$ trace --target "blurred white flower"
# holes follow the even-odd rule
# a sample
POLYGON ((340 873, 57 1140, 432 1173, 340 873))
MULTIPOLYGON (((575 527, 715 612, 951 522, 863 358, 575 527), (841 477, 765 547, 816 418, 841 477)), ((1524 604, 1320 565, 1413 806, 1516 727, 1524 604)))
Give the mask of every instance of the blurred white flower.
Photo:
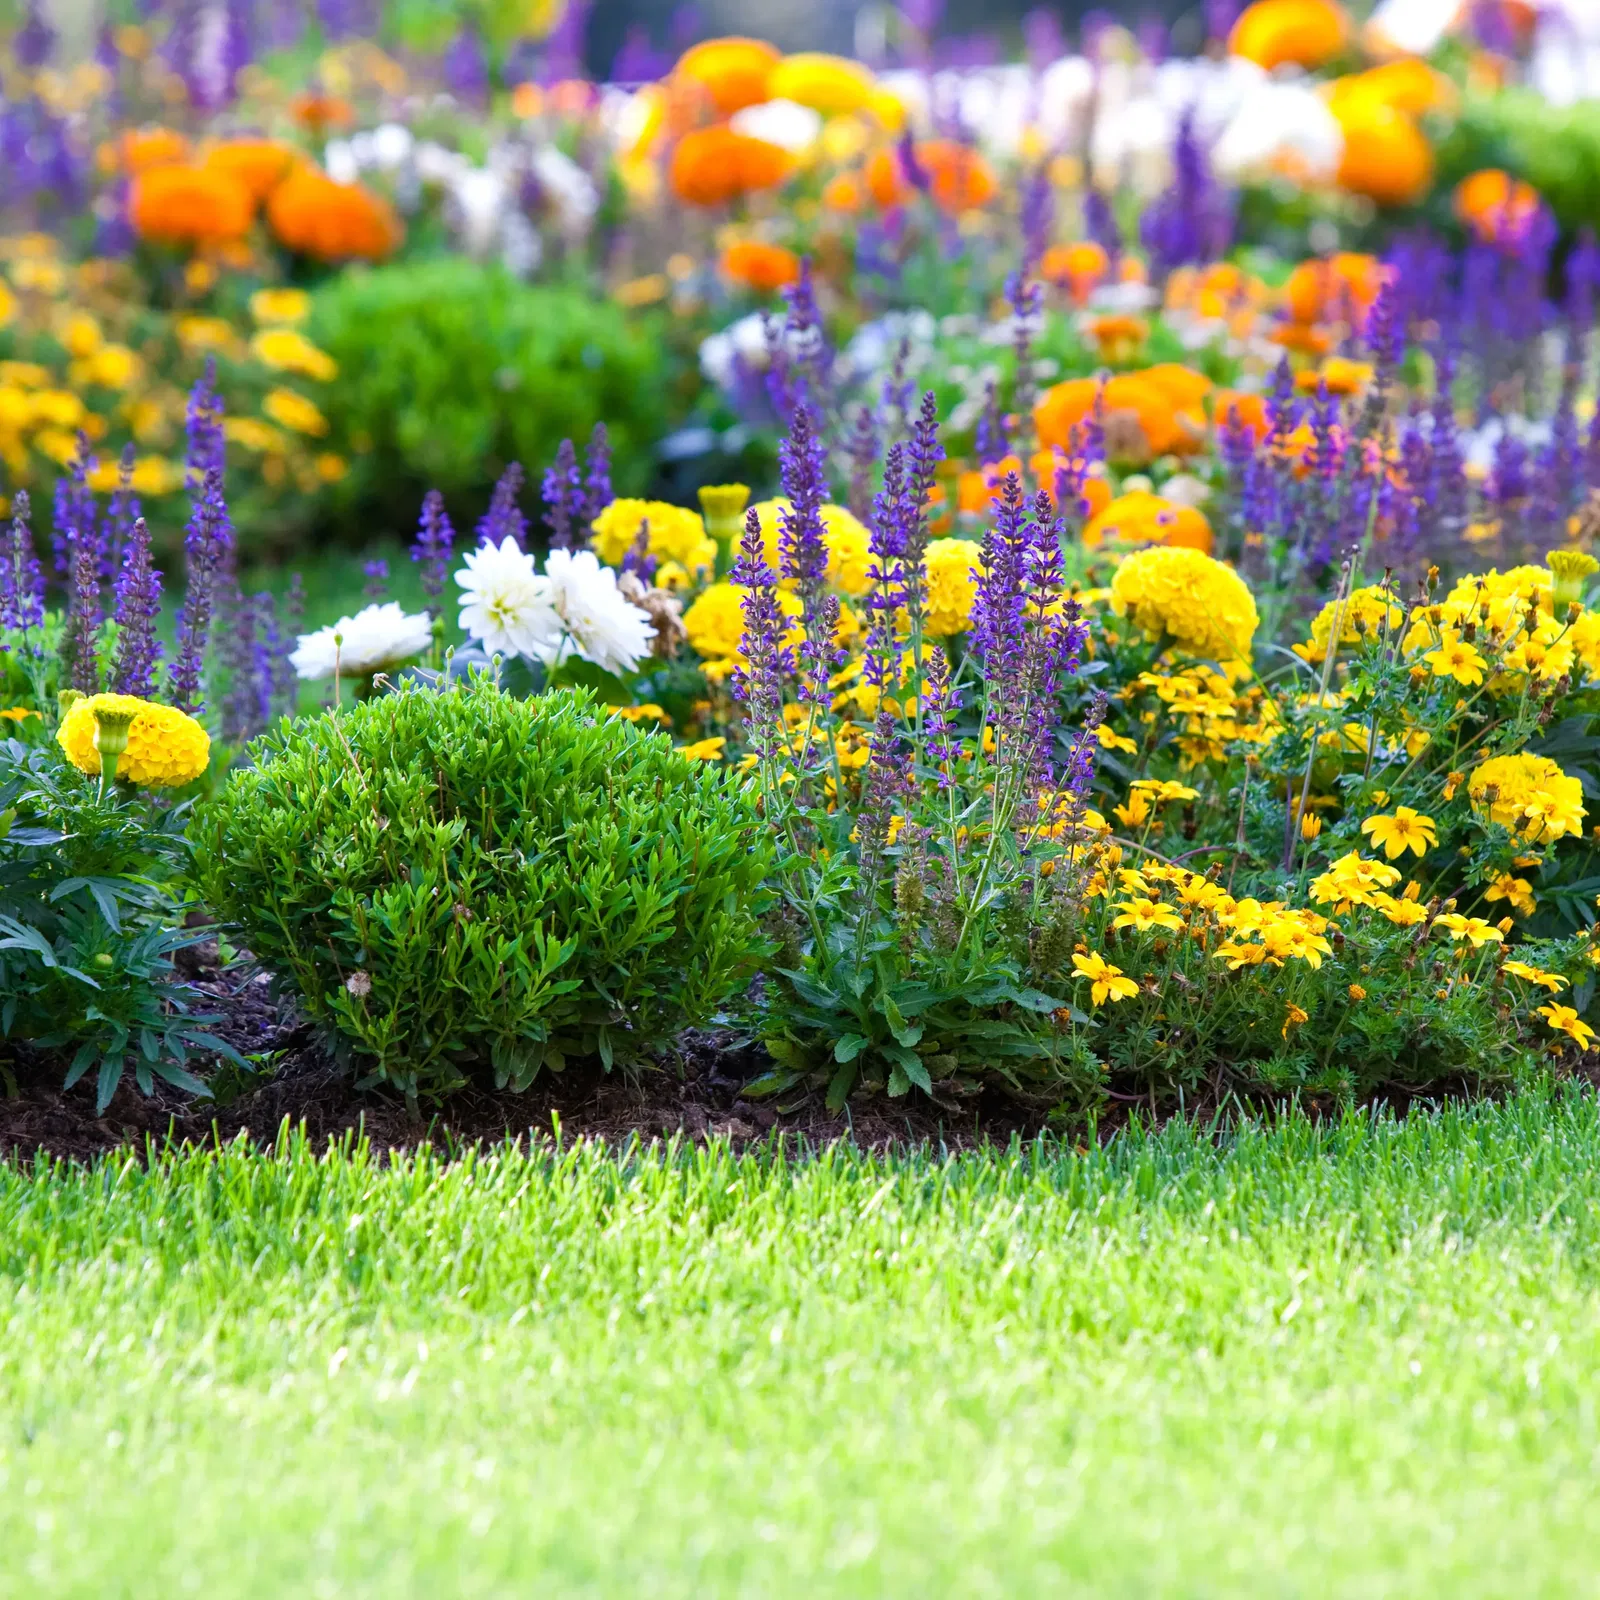
POLYGON ((557 225, 569 236, 578 236, 586 232, 599 207, 599 195, 588 173, 556 146, 544 146, 534 154, 531 165, 532 172, 553 211, 557 225))
POLYGON ((698 360, 704 375, 725 390, 731 389, 735 380, 736 359, 755 370, 765 370, 769 362, 764 315, 758 312, 749 314, 733 323, 719 333, 710 336, 701 343, 698 360))
POLYGON ((1367 42, 1383 52, 1425 56, 1429 54, 1460 19, 1463 9, 1462 0, 1380 0, 1365 26, 1364 35, 1367 42))
POLYGON ((366 676, 398 665, 423 653, 432 642, 432 625, 428 614, 406 614, 398 603, 373 604, 331 625, 300 637, 290 660, 300 679, 317 680, 332 677, 336 669, 343 675, 366 676))
POLYGON ((1343 130, 1326 102, 1307 81, 1264 79, 1243 99, 1212 149, 1212 162, 1219 175, 1229 182, 1285 171, 1312 181, 1331 181, 1338 171, 1344 148, 1343 130))
POLYGON ((573 653, 610 672, 630 672, 652 648, 656 632, 649 616, 626 599, 618 589, 616 572, 600 563, 594 551, 551 550, 546 563, 546 581, 560 633, 541 650, 541 657, 550 667, 573 653))
POLYGON ((324 147, 323 164, 328 176, 336 182, 344 184, 356 183, 360 176, 360 165, 355 147, 349 139, 331 139, 324 147))
POLYGON ((544 658, 544 653, 557 647, 562 625, 551 603, 551 582, 538 574, 533 559, 508 535, 499 547, 489 541, 467 555, 454 580, 463 592, 459 620, 462 629, 482 644, 486 652, 544 658))
POLYGON ((730 120, 730 126, 735 133, 759 139, 794 154, 808 150, 821 133, 823 119, 816 110, 788 100, 776 99, 740 109, 730 120))

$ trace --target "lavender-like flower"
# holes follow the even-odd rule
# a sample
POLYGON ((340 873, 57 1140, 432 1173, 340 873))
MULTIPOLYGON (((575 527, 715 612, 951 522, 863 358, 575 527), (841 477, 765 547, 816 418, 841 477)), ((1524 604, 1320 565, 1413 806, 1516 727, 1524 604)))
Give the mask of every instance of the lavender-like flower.
POLYGON ((839 614, 838 599, 824 592, 828 555, 822 509, 827 497, 824 454, 812 412, 804 404, 796 409, 791 427, 779 450, 781 483, 790 506, 778 512, 780 567, 782 576, 793 581, 802 605, 804 640, 798 651, 799 697, 804 702, 827 703, 829 679, 840 655, 833 642, 839 614))
POLYGON ((876 413, 870 404, 864 403, 857 407, 852 419, 846 449, 851 468, 848 502, 853 515, 865 523, 871 519, 873 496, 873 475, 876 467, 880 445, 876 413))
POLYGON ((999 402, 997 382, 992 378, 986 383, 983 406, 976 423, 974 444, 980 466, 990 465, 1003 459, 1010 451, 1005 419, 999 402))
POLYGON ((777 756, 784 746, 783 707, 785 682, 794 669, 793 653, 785 642, 790 622, 779 603, 777 575, 766 562, 764 541, 758 512, 752 506, 747 512, 738 555, 729 575, 732 582, 744 590, 741 603, 744 626, 740 649, 746 664, 736 669, 730 681, 734 697, 744 705, 752 749, 764 760, 777 756))
POLYGON ((437 613, 439 601, 444 592, 454 541, 454 531, 446 511, 442 494, 435 489, 428 491, 423 500, 417 535, 410 552, 410 559, 421 567, 422 586, 430 601, 430 611, 437 613))
POLYGON ((214 469, 220 473, 225 468, 225 440, 222 428, 223 406, 217 391, 215 358, 208 355, 203 375, 191 389, 186 414, 187 453, 186 462, 192 504, 198 505, 197 495, 203 490, 208 472, 214 469))
POLYGON ((564 439, 559 446, 554 463, 546 472, 543 482, 543 497, 547 507, 545 522, 551 530, 550 544, 553 549, 565 549, 574 547, 584 508, 584 494, 581 474, 575 449, 570 439, 564 439))
POLYGON ((611 471, 612 457, 607 428, 604 422, 596 422, 586 451, 585 474, 584 543, 588 542, 589 529, 595 519, 614 499, 611 471))
POLYGON ((243 744, 267 727, 271 720, 274 688, 274 663, 265 630, 264 600, 270 605, 269 596, 246 597, 235 587, 228 606, 228 625, 221 637, 221 654, 226 672, 225 687, 221 697, 221 733, 229 744, 243 744))
POLYGON ((135 460, 134 446, 131 442, 125 447, 120 460, 117 486, 110 498, 107 512, 100 529, 99 544, 104 559, 111 573, 121 568, 126 544, 142 514, 141 502, 131 487, 135 460))
POLYGON ((879 708, 870 738, 857 831, 862 893, 870 905, 897 803, 902 804, 913 791, 911 752, 899 732, 896 721, 886 708, 879 708))
POLYGON ((162 593, 161 573, 152 566, 151 538, 144 518, 136 519, 124 549, 114 591, 114 617, 117 627, 117 643, 111 670, 111 688, 114 692, 148 699, 155 693, 155 668, 162 655, 162 647, 156 636, 155 623, 160 613, 162 593))
POLYGON ((35 549, 29 521, 31 512, 29 496, 25 490, 18 490, 13 499, 13 515, 0 547, 0 627, 27 635, 29 631, 42 627, 44 619, 45 589, 42 569, 35 549))
POLYGON ((1043 289, 1039 283, 1027 283, 1022 272, 1010 276, 1006 285, 1006 297, 1012 313, 1012 344, 1015 370, 1013 399, 1024 438, 1030 426, 1034 397, 1034 368, 1032 352, 1034 338, 1042 325, 1043 289))
POLYGON ((57 35, 50 25, 38 0, 27 0, 23 25, 12 38, 12 53, 16 64, 32 71, 42 67, 51 59, 57 40, 57 35))
POLYGON ((1217 183, 1196 132, 1195 113, 1192 107, 1180 116, 1173 151, 1174 173, 1170 187, 1146 207, 1140 223, 1141 238, 1149 251, 1156 277, 1163 278, 1177 267, 1190 263, 1215 261, 1225 255, 1232 238, 1235 208, 1232 196, 1217 183))
POLYGON ((948 790, 954 783, 953 767, 960 755, 960 746, 955 734, 954 714, 961 706, 960 695, 952 686, 948 657, 942 647, 933 644, 928 650, 925 664, 921 699, 926 756, 938 769, 937 781, 940 788, 948 790))
POLYGON ((635 539, 624 554, 621 566, 623 572, 632 574, 648 587, 653 581, 657 565, 656 559, 650 549, 648 518, 642 518, 635 539))
POLYGON ((480 545, 486 543, 503 544, 505 537, 512 537, 520 548, 526 545, 528 522, 519 505, 519 495, 524 482, 524 471, 520 463, 514 461, 505 470, 497 482, 487 511, 478 523, 475 531, 480 545))
POLYGON ((487 57, 475 30, 469 26, 461 26, 454 40, 444 53, 441 64, 445 84, 455 98, 470 105, 477 105, 486 100, 489 87, 489 69, 487 57))
POLYGON ((213 466, 205 472, 197 504, 185 531, 186 593, 177 618, 177 656, 169 669, 167 687, 169 702, 192 715, 203 706, 202 683, 205 651, 216 604, 219 584, 230 573, 232 554, 232 530, 223 491, 221 468, 213 466))
POLYGON ((299 677, 292 660, 304 622, 305 598, 300 573, 294 573, 285 595, 281 618, 271 596, 264 593, 259 596, 265 641, 271 664, 271 708, 273 716, 292 716, 298 703, 299 677))
POLYGON ((1022 258, 1017 277, 1027 282, 1035 275, 1050 241, 1054 225, 1055 209, 1054 189, 1045 166, 1041 164, 1023 183, 1019 217, 1019 224, 1022 240, 1022 258))
MULTIPOLYGON (((70 580, 74 574, 78 549, 88 547, 98 558, 95 498, 87 483, 88 476, 97 464, 91 452, 87 436, 81 432, 77 436, 76 450, 67 474, 56 481, 53 500, 52 543, 55 554, 55 569, 59 575, 70 580)), ((109 574, 101 571, 102 580, 109 574)))
POLYGON ((390 571, 388 561, 382 558, 374 558, 363 563, 364 584, 363 589, 363 597, 370 602, 382 601, 389 590, 390 571))
POLYGON ((785 345, 792 352, 795 380, 794 403, 808 404, 819 412, 828 412, 832 401, 829 382, 832 363, 820 312, 816 299, 809 257, 802 257, 798 280, 781 292, 787 309, 784 330, 785 345))
POLYGON ((984 541, 978 567, 978 578, 971 616, 971 651, 983 664, 993 720, 998 730, 1011 724, 1020 710, 1020 678, 1026 597, 1025 586, 1029 539, 1028 509, 1019 475, 1008 471, 993 506, 995 520, 984 541))
POLYGON ((75 547, 69 605, 60 651, 63 678, 82 693, 92 695, 99 691, 98 639, 102 618, 98 564, 92 546, 81 542, 75 547))

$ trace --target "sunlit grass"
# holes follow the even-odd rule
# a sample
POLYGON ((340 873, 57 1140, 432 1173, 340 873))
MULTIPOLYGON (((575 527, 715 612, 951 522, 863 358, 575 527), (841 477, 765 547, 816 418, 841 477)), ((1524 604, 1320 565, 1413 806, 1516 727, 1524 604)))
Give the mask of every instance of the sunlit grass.
POLYGON ((379 1160, 361 1149, 319 1157, 294 1140, 269 1159, 231 1150, 98 1166, 0 1170, 0 1593, 308 1595, 661 1594, 1567 1595, 1592 1592, 1600 1429, 1592 1376, 1600 1360, 1600 1113, 1576 1094, 1390 1121, 1296 1122, 1213 1141, 1180 1125, 1082 1154, 1050 1144, 948 1158, 599 1149, 379 1160))

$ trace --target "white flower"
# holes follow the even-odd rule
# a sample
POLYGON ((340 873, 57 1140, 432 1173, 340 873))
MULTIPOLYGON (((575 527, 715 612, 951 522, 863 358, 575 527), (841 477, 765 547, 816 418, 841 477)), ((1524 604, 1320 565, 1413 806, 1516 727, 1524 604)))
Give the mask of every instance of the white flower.
POLYGON ((599 195, 592 180, 584 169, 557 147, 547 145, 534 154, 531 165, 533 174, 551 205, 558 226, 569 235, 580 236, 587 230, 599 207, 599 195))
POLYGON ((336 666, 342 675, 366 676, 397 665, 427 651, 432 639, 432 625, 428 614, 406 614, 397 602, 369 605, 355 615, 343 617, 337 623, 300 637, 290 660, 300 679, 314 680, 332 677, 336 666))
POLYGON ((775 99, 746 107, 733 114, 729 124, 734 133, 759 139, 793 154, 799 154, 810 148, 820 136, 824 119, 812 108, 784 99, 775 99))
POLYGON ((572 652, 614 674, 631 671, 651 649, 655 632, 647 613, 628 602, 618 590, 615 571, 601 565, 593 551, 552 550, 545 564, 551 603, 559 620, 560 633, 540 655, 551 667, 572 652))
POLYGON ((551 582, 537 573, 533 559, 509 534, 500 546, 487 542, 466 556, 462 568, 455 575, 455 582, 463 591, 459 625, 489 653, 541 656, 554 647, 560 635, 560 621, 551 605, 551 582))
POLYGON ((1217 174, 1229 181, 1239 181, 1287 168, 1314 181, 1331 180, 1338 170, 1344 147, 1343 130, 1325 101, 1307 81, 1265 80, 1241 102, 1211 152, 1217 174))

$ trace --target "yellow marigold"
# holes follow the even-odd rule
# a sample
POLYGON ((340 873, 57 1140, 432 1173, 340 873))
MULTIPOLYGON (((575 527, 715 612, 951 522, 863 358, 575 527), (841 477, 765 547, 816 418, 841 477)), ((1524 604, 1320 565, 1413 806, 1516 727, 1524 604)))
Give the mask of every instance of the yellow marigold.
POLYGON ((783 58, 772 71, 766 86, 769 98, 787 100, 810 107, 825 116, 843 115, 861 111, 872 102, 875 84, 870 70, 855 60, 822 53, 802 52, 783 58))
POLYGON ((720 582, 708 586, 685 612, 682 620, 689 645, 706 660, 732 658, 739 650, 744 628, 744 620, 741 605, 744 591, 730 583, 720 582))
MULTIPOLYGON (((828 551, 826 578, 829 584, 846 595, 857 598, 865 595, 870 587, 869 572, 873 562, 868 531, 846 508, 830 503, 821 508, 825 543, 828 551)), ((789 500, 779 498, 758 503, 754 508, 760 520, 767 562, 776 570, 780 566, 779 515, 791 509, 789 500)))
POLYGON ((327 433, 329 426, 325 417, 312 401, 292 390, 277 387, 263 399, 262 408, 269 418, 294 432, 319 436, 327 433))
POLYGON ((1259 617, 1251 591, 1231 568, 1196 549, 1157 546, 1131 555, 1119 565, 1111 584, 1111 605, 1116 614, 1127 616, 1153 638, 1169 638, 1180 648, 1199 657, 1221 661, 1248 657, 1259 617))
POLYGON ((186 316, 178 318, 174 325, 179 341, 188 353, 201 353, 213 351, 230 351, 238 342, 235 329, 226 319, 212 316, 186 316))
POLYGON ((117 778, 145 787, 182 787, 202 775, 208 767, 210 742, 204 727, 179 709, 126 695, 102 694, 76 700, 61 721, 56 740, 72 764, 87 775, 99 776, 100 758, 96 743, 96 709, 133 715, 126 750, 117 763, 117 778))
POLYGON ((688 571, 709 574, 715 567, 716 543, 708 537, 702 517, 692 510, 665 502, 636 499, 615 499, 596 516, 592 525, 592 545, 602 560, 613 565, 620 563, 637 538, 641 524, 648 522, 648 547, 657 560, 677 562, 688 571))
POLYGON ((1405 621, 1405 611, 1394 602, 1392 595, 1380 584, 1356 589, 1342 601, 1331 601, 1320 610, 1312 623, 1310 641, 1293 647, 1295 652, 1308 662, 1319 663, 1325 658, 1332 635, 1336 614, 1342 615, 1339 639, 1340 645, 1354 645, 1362 639, 1380 633, 1386 625, 1391 630, 1399 628, 1405 621))
POLYGON ((1592 1049, 1595 1038, 1594 1030, 1581 1020, 1573 1007, 1553 1004, 1535 1008, 1535 1014, 1545 1019, 1549 1026, 1554 1030, 1566 1033, 1585 1051, 1592 1049))
POLYGON ((1488 820, 1504 825, 1520 838, 1533 842, 1551 842, 1566 835, 1580 832, 1585 811, 1580 780, 1566 774, 1553 760, 1524 752, 1490 758, 1474 769, 1467 783, 1473 809, 1488 820))
POLYGON ((73 366, 73 377, 85 385, 120 391, 128 388, 142 377, 144 369, 142 359, 126 345, 118 343, 107 343, 101 345, 88 359, 73 366))
POLYGON ((297 330, 289 327, 270 327, 256 333, 250 343, 251 353, 264 365, 274 370, 287 371, 306 376, 318 381, 329 381, 338 375, 338 364, 297 330))
POLYGON ((311 305, 310 295, 303 290, 290 288, 261 289, 251 296, 249 306, 252 316, 260 324, 294 324, 302 322, 309 316, 311 305))
POLYGON ((925 551, 926 597, 925 628, 932 637, 947 637, 965 631, 970 624, 977 583, 976 573, 982 547, 975 541, 957 538, 942 538, 930 542, 925 551))

